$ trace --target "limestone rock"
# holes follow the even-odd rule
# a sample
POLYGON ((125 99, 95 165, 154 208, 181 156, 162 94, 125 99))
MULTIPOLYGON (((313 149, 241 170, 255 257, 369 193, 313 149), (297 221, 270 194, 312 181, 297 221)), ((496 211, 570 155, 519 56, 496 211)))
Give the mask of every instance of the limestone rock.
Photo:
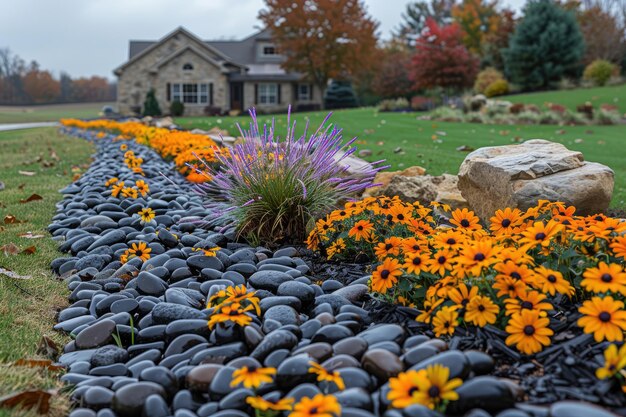
POLYGON ((614 184, 614 174, 611 169, 598 163, 586 162, 580 152, 569 150, 561 144, 535 138, 521 144, 481 148, 469 154, 460 167, 458 185, 462 195, 477 215, 484 219, 489 219, 497 209, 508 207, 516 207, 524 210, 537 204, 538 200, 560 201, 576 207, 576 215, 586 215, 606 211, 610 202, 614 184))
POLYGON ((388 185, 394 177, 399 176, 411 177, 424 175, 427 171, 423 168, 418 166, 413 166, 400 171, 382 171, 377 173, 373 182, 376 184, 381 184, 378 186, 369 188, 364 192, 363 197, 366 197, 380 195, 379 191, 388 185))

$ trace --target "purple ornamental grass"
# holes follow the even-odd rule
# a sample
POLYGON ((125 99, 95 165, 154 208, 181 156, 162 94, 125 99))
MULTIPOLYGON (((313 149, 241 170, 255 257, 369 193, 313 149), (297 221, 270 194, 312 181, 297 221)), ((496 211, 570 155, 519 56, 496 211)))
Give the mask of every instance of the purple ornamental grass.
POLYGON ((255 243, 274 244, 288 242, 301 243, 306 237, 308 227, 312 226, 314 220, 372 185, 376 172, 386 168, 380 160, 354 173, 349 173, 346 159, 357 150, 352 146, 356 138, 344 143, 341 129, 327 123, 332 113, 329 113, 314 133, 308 136, 308 122, 301 137, 295 137, 296 121, 292 122, 289 108, 286 135, 280 138, 276 133, 275 119, 270 126, 264 125, 260 130, 255 110, 251 108, 250 113, 252 120, 247 131, 238 125, 243 141, 230 150, 230 155, 216 154, 219 160, 218 169, 205 165, 208 174, 213 178, 209 188, 219 191, 232 208, 229 213, 237 219, 239 232, 255 243))

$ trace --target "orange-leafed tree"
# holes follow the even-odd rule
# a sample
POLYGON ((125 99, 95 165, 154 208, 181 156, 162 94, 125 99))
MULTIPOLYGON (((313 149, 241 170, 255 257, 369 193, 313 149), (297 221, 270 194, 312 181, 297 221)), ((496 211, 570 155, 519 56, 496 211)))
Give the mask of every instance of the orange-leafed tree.
POLYGON ((302 73, 321 90, 323 94, 330 79, 357 77, 377 63, 371 58, 376 49, 377 40, 376 33, 378 23, 368 15, 366 8, 361 0, 266 0, 264 9, 259 12, 259 18, 270 31, 279 49, 286 59, 283 65, 285 69, 302 73))
POLYGON ((60 84, 52 75, 48 70, 40 70, 37 62, 33 61, 28 70, 24 76, 22 81, 24 90, 33 103, 44 103, 53 101, 59 97, 60 93, 60 84))
POLYGON ((371 81, 372 90, 380 97, 387 98, 410 97, 413 91, 413 83, 410 77, 412 54, 412 49, 400 40, 390 40, 379 52, 380 56, 379 60, 379 64, 371 81))
POLYGON ((460 26, 456 23, 445 26, 440 26, 433 19, 428 19, 422 34, 416 41, 416 50, 413 58, 411 75, 415 89, 427 89, 439 87, 449 90, 461 90, 472 86, 476 77, 479 67, 479 60, 462 44, 462 32, 460 26))
POLYGON ((481 53, 485 37, 498 29, 499 18, 497 8, 498 0, 464 0, 452 9, 452 15, 454 19, 460 26, 463 32, 463 43, 467 46, 469 50, 475 53, 481 53))

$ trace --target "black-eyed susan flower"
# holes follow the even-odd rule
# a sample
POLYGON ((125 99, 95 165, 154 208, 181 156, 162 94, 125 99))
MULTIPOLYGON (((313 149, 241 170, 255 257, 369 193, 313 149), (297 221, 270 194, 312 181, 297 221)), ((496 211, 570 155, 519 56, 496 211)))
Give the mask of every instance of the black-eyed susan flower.
POLYGON ((361 240, 367 240, 370 236, 373 230, 373 224, 366 220, 359 220, 353 226, 348 233, 349 236, 354 238, 357 242, 361 240))
POLYGON ((588 334, 593 334, 596 342, 600 342, 604 340, 611 341, 622 341, 624 338, 623 334, 626 329, 626 311, 624 311, 624 303, 609 296, 603 298, 595 296, 590 300, 585 301, 578 310, 583 316, 577 322, 579 326, 583 327, 583 331, 588 334))
POLYGON ((341 406, 335 397, 331 395, 317 394, 313 398, 303 397, 299 402, 294 405, 293 410, 289 415, 289 417, 338 417, 341 413, 341 406))
POLYGON ((244 367, 234 370, 232 376, 232 380, 230 384, 231 387, 242 385, 246 388, 251 389, 256 389, 265 383, 270 383, 273 381, 273 377, 276 373, 276 369, 269 367, 265 368, 261 367, 254 367, 242 366, 244 367))
POLYGON ((432 320, 434 334, 438 337, 445 335, 453 335, 458 324, 458 319, 459 315, 457 306, 444 306, 437 312, 432 320))
POLYGON ((520 244, 527 244, 533 247, 539 245, 545 247, 549 246, 553 238, 564 229, 564 226, 556 221, 551 220, 546 223, 542 222, 534 222, 532 226, 527 228, 521 233, 523 237, 520 240, 520 244))
POLYGON ((125 187, 125 183, 122 181, 118 181, 112 186, 111 195, 114 197, 118 197, 118 196, 122 191, 125 187))
POLYGON ((422 379, 426 378, 426 370, 408 370, 410 371, 400 373, 395 377, 389 379, 389 391, 386 398, 391 402, 392 407, 402 409, 414 404, 418 404, 418 400, 417 393, 419 389, 418 384, 418 379, 422 379))
POLYGON ((108 187, 113 185, 119 181, 119 179, 117 177, 113 177, 111 178, 105 182, 105 186, 108 187))
POLYGON ((605 350, 603 355, 604 357, 604 365, 596 370, 596 375, 598 379, 604 379, 611 378, 626 367, 626 344, 624 344, 618 349, 616 344, 610 344, 605 350))
POLYGON ((472 231, 481 229, 480 220, 474 213, 474 212, 466 208, 461 209, 457 209, 452 211, 451 216, 450 223, 456 226, 459 230, 468 231, 472 231))
POLYGON ((311 361, 310 363, 309 373, 314 373, 317 377, 317 381, 320 382, 324 381, 331 382, 335 384, 339 390, 344 390, 345 386, 344 382, 338 371, 331 372, 327 370, 319 364, 315 362, 311 361))
POLYGON ((523 281, 515 279, 509 276, 503 275, 497 275, 494 280, 493 288, 497 290, 497 297, 501 297, 506 296, 513 298, 517 297, 525 293, 527 289, 527 285, 523 281))
POLYGON ((487 238, 479 241, 474 241, 473 243, 464 245, 464 246, 459 257, 459 262, 472 276, 481 276, 483 269, 484 269, 498 262, 498 254, 500 250, 498 246, 494 246, 492 240, 487 238))
POLYGON ((384 242, 379 243, 375 248, 375 253, 380 261, 386 257, 399 255, 402 242, 400 238, 394 236, 384 240, 384 242))
POLYGON ((546 317, 546 312, 553 309, 553 305, 546 301, 547 296, 537 291, 527 291, 526 293, 522 294, 517 298, 510 298, 505 300, 506 315, 511 315, 520 313, 523 309, 530 310, 535 310, 539 311, 542 317, 546 317))
POLYGON ((586 269, 583 274, 584 279, 580 283, 583 288, 588 291, 598 293, 612 292, 613 293, 621 293, 622 295, 626 295, 626 273, 621 265, 614 263, 608 264, 605 262, 600 262, 597 267, 591 267, 586 269))
POLYGON ((402 224, 409 224, 413 218, 412 211, 413 211, 411 207, 409 207, 399 204, 392 207, 388 215, 388 219, 393 223, 402 224))
POLYGON ((429 365, 424 371, 426 371, 417 377, 417 381, 418 389, 416 394, 417 402, 431 409, 438 408, 444 402, 458 400, 459 396, 455 390, 462 385, 463 381, 459 378, 450 379, 450 369, 440 364, 429 365))
POLYGON ((494 324, 500 309, 489 297, 479 295, 472 298, 467 305, 464 318, 466 321, 480 327, 483 327, 488 324, 494 324))
POLYGON ((155 218, 156 215, 154 211, 150 208, 144 208, 137 213, 140 217, 142 223, 147 223, 151 221, 155 218))
POLYGON ((153 249, 149 248, 146 242, 140 242, 138 243, 132 243, 130 248, 128 249, 129 259, 135 257, 139 258, 144 262, 150 259, 151 256, 150 253, 153 249))
POLYGON ((535 276, 535 285, 545 293, 547 293, 553 296, 558 293, 566 295, 570 297, 574 294, 575 290, 569 281, 564 278, 562 274, 558 271, 547 268, 543 266, 539 266, 534 270, 535 276))
POLYGON ((451 289, 448 293, 448 298, 453 302, 460 308, 465 308, 470 301, 475 298, 478 294, 478 287, 476 286, 469 288, 465 283, 461 283, 456 287, 451 289))
POLYGON ((120 146, 120 150, 122 151, 126 151, 128 148, 126 144, 121 144, 120 146))
POLYGON ((424 307, 416 317, 416 321, 421 322, 428 324, 431 324, 433 314, 438 307, 446 300, 442 299, 435 300, 429 299, 424 302, 424 307))
POLYGON ((428 262, 428 271, 434 274, 437 274, 443 276, 448 271, 452 270, 455 253, 448 249, 442 249, 437 251, 432 254, 432 258, 428 262))
POLYGON ((521 281, 526 284, 531 284, 534 278, 533 271, 523 264, 519 264, 510 260, 505 261, 494 265, 494 269, 500 273, 495 276, 499 279, 510 278, 516 281, 521 281))
POLYGON ((380 264, 372 274, 371 283, 371 289, 376 292, 384 294, 398 282, 398 277, 402 275, 402 269, 397 259, 391 258, 386 258, 381 265, 380 264))
POLYGON ((436 234, 433 239, 433 246, 438 249, 449 249, 456 250, 460 249, 463 243, 467 240, 467 236, 455 229, 450 229, 445 231, 441 231, 436 234))
POLYGON ((229 322, 242 327, 248 326, 252 321, 252 317, 246 313, 254 308, 254 307, 250 305, 243 307, 240 303, 234 302, 218 306, 213 314, 212 313, 209 319, 208 326, 211 330, 216 324, 229 322))
POLYGON ((420 240, 412 236, 407 238, 403 238, 401 241, 401 249, 404 254, 416 253, 417 252, 426 251, 428 248, 428 242, 424 240, 420 240))
POLYGON ((610 245, 609 245, 615 256, 626 260, 626 235, 622 236, 620 236, 615 238, 610 245))
POLYGON ((520 352, 530 355, 541 351, 543 347, 550 345, 550 337, 554 333, 549 327, 549 319, 544 317, 540 317, 540 312, 536 310, 523 310, 518 314, 514 314, 509 321, 505 329, 509 335, 505 341, 507 345, 515 345, 520 352))
POLYGON ((427 265, 429 258, 427 254, 419 252, 412 253, 405 254, 405 261, 402 266, 406 273, 411 274, 419 275, 423 271, 427 270, 427 265))
POLYGON ((326 253, 327 253, 327 259, 331 259, 334 255, 341 254, 346 248, 346 244, 343 238, 339 238, 329 246, 326 253))
POLYGON ((150 191, 149 186, 144 180, 137 180, 135 184, 136 187, 138 192, 144 197, 146 197, 149 192, 150 191))
POLYGON ((126 198, 131 198, 136 199, 138 196, 138 192, 136 188, 132 187, 124 187, 121 192, 122 196, 126 198))
POLYGON ((507 207, 503 210, 500 209, 496 211, 494 216, 490 218, 490 230, 497 236, 505 235, 508 236, 518 232, 523 222, 521 211, 516 208, 512 209, 507 207))
POLYGON ((276 401, 275 402, 264 398, 260 396, 253 397, 247 397, 245 402, 253 408, 262 412, 273 411, 291 411, 293 407, 294 398, 283 398, 276 401))

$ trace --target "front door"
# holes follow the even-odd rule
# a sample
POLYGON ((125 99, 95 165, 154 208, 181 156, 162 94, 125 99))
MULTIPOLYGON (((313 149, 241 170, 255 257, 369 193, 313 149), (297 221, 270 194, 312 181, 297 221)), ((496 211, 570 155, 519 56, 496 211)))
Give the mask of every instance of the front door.
POLYGON ((238 110, 243 111, 243 82, 232 82, 230 85, 230 96, 231 100, 230 105, 231 110, 238 110))

